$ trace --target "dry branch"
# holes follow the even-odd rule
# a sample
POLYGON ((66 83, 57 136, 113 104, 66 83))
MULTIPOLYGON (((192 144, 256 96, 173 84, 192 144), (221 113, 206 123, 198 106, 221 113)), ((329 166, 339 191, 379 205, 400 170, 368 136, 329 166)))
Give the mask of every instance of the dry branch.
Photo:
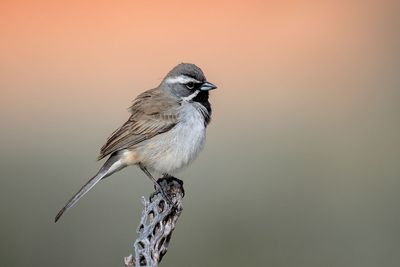
POLYGON ((157 180, 164 192, 157 190, 150 195, 149 200, 142 197, 142 201, 144 206, 139 226, 137 230, 138 236, 134 244, 135 252, 135 256, 131 255, 124 259, 125 265, 140 267, 144 266, 151 267, 156 267, 166 253, 168 248, 172 233, 176 226, 176 223, 183 209, 183 199, 184 195, 183 182, 175 177, 164 177, 157 180))

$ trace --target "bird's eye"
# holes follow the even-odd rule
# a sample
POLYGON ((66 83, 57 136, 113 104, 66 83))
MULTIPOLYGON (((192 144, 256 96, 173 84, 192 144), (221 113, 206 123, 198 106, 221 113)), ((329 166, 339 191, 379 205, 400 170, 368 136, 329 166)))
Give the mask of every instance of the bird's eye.
POLYGON ((195 85, 194 82, 188 82, 186 85, 187 88, 189 89, 193 89, 195 85))

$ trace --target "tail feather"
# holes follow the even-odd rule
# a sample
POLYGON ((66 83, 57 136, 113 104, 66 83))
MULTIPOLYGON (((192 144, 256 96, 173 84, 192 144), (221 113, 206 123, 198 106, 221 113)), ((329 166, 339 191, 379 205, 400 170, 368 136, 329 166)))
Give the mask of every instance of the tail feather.
POLYGON ((112 155, 104 164, 96 175, 89 180, 67 203, 59 212, 55 218, 55 222, 57 222, 64 212, 71 208, 89 191, 102 179, 122 169, 128 165, 123 163, 117 155, 112 155))

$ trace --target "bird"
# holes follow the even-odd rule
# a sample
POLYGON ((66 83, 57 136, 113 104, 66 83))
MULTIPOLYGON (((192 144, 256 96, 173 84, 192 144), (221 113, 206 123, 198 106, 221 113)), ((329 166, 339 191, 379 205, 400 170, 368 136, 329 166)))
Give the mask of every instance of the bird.
POLYGON ((205 143, 206 129, 211 119, 212 110, 209 100, 209 91, 218 87, 208 82, 202 70, 194 64, 188 63, 180 63, 169 71, 156 88, 145 91, 137 96, 129 110, 131 115, 126 122, 112 133, 101 148, 98 160, 107 159, 99 170, 65 205, 54 218, 56 223, 64 213, 71 208, 89 191, 101 180, 129 166, 137 165, 156 186, 160 188, 153 174, 161 174, 165 176, 173 175, 189 165, 198 155, 205 143))

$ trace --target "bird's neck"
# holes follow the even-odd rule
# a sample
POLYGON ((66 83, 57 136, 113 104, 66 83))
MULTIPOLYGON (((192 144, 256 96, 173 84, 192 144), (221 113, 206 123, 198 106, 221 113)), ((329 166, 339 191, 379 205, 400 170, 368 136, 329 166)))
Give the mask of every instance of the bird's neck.
POLYGON ((209 101, 208 100, 209 96, 209 92, 207 91, 200 91, 200 93, 195 96, 192 100, 194 102, 196 102, 202 105, 207 111, 208 112, 202 112, 204 118, 205 126, 206 124, 207 126, 211 119, 211 106, 209 101))

